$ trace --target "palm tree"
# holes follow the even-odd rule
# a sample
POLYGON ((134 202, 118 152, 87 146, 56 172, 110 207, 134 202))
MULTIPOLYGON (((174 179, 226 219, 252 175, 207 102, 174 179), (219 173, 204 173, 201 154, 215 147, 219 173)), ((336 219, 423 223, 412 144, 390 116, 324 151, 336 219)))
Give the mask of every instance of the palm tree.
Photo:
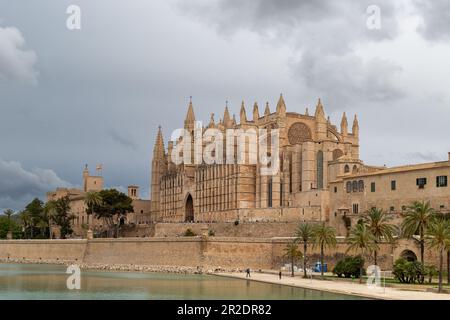
POLYGON ((14 211, 11 209, 7 209, 2 213, 7 216, 8 220, 11 220, 11 216, 14 215, 14 211))
POLYGON ((312 224, 307 223, 303 223, 299 225, 299 226, 296 233, 296 241, 302 241, 303 243, 303 266, 304 278, 307 278, 307 272, 306 268, 307 262, 307 250, 308 242, 312 241, 314 233, 313 230, 314 229, 312 224))
MULTIPOLYGON (((368 256, 372 252, 379 249, 377 244, 375 241, 375 237, 367 226, 363 223, 358 223, 350 232, 348 240, 349 246, 347 252, 351 250, 355 250, 360 251, 362 256, 368 256)), ((363 266, 361 264, 360 268, 360 272, 359 283, 362 283, 363 270, 363 266)))
POLYGON ((31 227, 30 232, 30 238, 32 238, 32 219, 30 215, 27 211, 23 211, 20 215, 20 219, 23 227, 24 236, 26 237, 26 229, 29 227, 31 227))
POLYGON ((427 229, 427 233, 430 248, 436 248, 439 254, 439 293, 443 292, 442 291, 443 279, 443 262, 444 252, 450 250, 450 221, 442 219, 434 219, 429 225, 427 229))
POLYGON ((49 238, 52 239, 52 232, 51 227, 53 218, 56 213, 56 202, 53 200, 49 201, 44 205, 43 213, 47 221, 47 225, 49 232, 49 238))
POLYGON ((313 233, 314 245, 320 246, 321 273, 322 279, 324 276, 323 268, 324 262, 324 251, 325 247, 333 247, 337 245, 336 236, 336 232, 334 228, 326 225, 325 222, 321 224, 317 225, 313 228, 313 233))
POLYGON ((402 223, 402 232, 404 236, 409 238, 418 233, 419 235, 420 251, 421 259, 421 263, 424 264, 425 235, 427 227, 434 215, 434 210, 431 206, 429 201, 427 202, 423 202, 416 201, 409 207, 407 212, 402 223))
MULTIPOLYGON (((94 216, 94 207, 100 205, 102 202, 102 198, 100 194, 100 193, 92 191, 93 192, 87 192, 85 198, 84 202, 88 209, 86 210, 86 214, 94 216)), ((89 217, 88 219, 88 230, 91 230, 91 227, 89 223, 89 217)))
MULTIPOLYGON (((381 209, 376 208, 372 208, 367 215, 364 220, 367 227, 374 237, 376 245, 384 239, 392 243, 394 239, 394 235, 396 230, 396 227, 388 222, 390 219, 388 215, 381 209)), ((376 248, 374 251, 374 264, 377 265, 377 257, 378 251, 376 248)))
POLYGON ((300 250, 298 250, 298 246, 296 242, 294 240, 293 242, 288 244, 285 249, 285 252, 284 257, 289 258, 291 262, 291 276, 294 277, 294 262, 302 258, 302 254, 300 250))

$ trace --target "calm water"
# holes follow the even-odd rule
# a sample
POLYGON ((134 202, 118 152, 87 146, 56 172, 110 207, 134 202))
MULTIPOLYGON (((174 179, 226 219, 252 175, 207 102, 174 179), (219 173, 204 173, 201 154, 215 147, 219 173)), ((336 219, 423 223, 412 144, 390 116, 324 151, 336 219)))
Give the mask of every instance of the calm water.
POLYGON ((66 281, 69 275, 65 273, 67 267, 58 265, 4 264, 0 264, 0 299, 153 299, 174 299, 178 300, 191 299, 242 299, 246 300, 263 299, 306 299, 310 300, 327 299, 360 299, 356 297, 335 294, 318 291, 250 281, 205 275, 187 275, 156 273, 117 272, 97 271, 81 271, 81 290, 67 290, 66 281))

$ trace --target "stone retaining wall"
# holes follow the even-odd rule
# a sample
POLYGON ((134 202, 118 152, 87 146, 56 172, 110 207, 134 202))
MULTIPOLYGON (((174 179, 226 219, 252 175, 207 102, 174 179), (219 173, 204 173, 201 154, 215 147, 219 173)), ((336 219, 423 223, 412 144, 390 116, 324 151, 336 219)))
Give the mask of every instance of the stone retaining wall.
MULTIPOLYGON (((29 261, 60 261, 75 262, 88 265, 124 265, 185 267, 195 269, 221 269, 226 270, 241 269, 249 267, 253 269, 277 269, 288 262, 284 256, 286 244, 293 240, 289 238, 269 238, 211 237, 207 238, 197 237, 168 237, 164 238, 132 238, 80 240, 4 240, 0 241, 0 260, 29 261)), ((391 270, 393 261, 398 258, 405 248, 418 252, 417 246, 412 241, 402 240, 394 247, 389 244, 380 244, 379 263, 384 270, 391 270)), ((347 253, 347 245, 344 239, 340 239, 336 248, 325 250, 325 259, 330 271, 337 261, 347 254, 357 254, 353 252, 347 253)), ((319 260, 319 248, 310 246, 308 251, 309 261, 311 265, 319 260)), ((437 263, 437 256, 427 249, 426 259, 428 264, 437 263)))

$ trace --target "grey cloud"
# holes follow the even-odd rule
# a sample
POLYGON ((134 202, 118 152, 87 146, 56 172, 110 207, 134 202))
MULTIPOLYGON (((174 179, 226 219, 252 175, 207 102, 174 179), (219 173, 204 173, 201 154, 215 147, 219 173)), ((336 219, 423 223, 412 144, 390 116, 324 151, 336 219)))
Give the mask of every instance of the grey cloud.
POLYGON ((412 0, 415 6, 418 14, 422 16, 423 22, 418 28, 418 30, 426 39, 434 41, 443 40, 450 40, 450 2, 447 0, 412 0))
POLYGON ((387 61, 379 59, 373 59, 366 62, 353 54, 339 55, 316 55, 313 51, 303 55, 301 60, 297 63, 292 64, 295 73, 297 77, 302 78, 308 88, 313 91, 314 95, 323 97, 325 101, 331 102, 331 109, 342 108, 349 104, 355 105, 367 100, 374 102, 381 102, 401 98, 404 94, 401 89, 394 81, 396 74, 401 73, 401 68, 387 61))
POLYGON ((34 51, 25 49, 25 39, 19 30, 14 27, 0 27, 0 79, 9 79, 35 83, 37 78, 37 72, 35 68, 37 57, 34 51))
POLYGON ((108 132, 112 140, 125 147, 130 148, 134 150, 136 150, 138 149, 138 145, 131 139, 126 136, 122 133, 119 133, 116 129, 112 129, 108 131, 108 132))
POLYGON ((429 152, 423 151, 425 152, 415 152, 409 153, 408 152, 407 157, 414 161, 419 162, 428 162, 441 161, 442 159, 442 155, 435 152, 427 151, 429 152))
POLYGON ((355 46, 375 41, 388 40, 396 37, 398 30, 396 18, 396 8, 392 1, 377 1, 381 11, 381 30, 369 30, 366 25, 368 15, 366 11, 372 1, 367 1, 283 0, 234 1, 217 0, 215 1, 196 1, 194 6, 190 1, 189 8, 185 2, 178 4, 182 9, 206 23, 215 26, 219 33, 229 36, 242 30, 251 31, 276 44, 286 46, 293 50, 292 75, 304 85, 304 91, 322 96, 326 94, 336 105, 349 104, 355 101, 367 101, 374 102, 397 99, 403 96, 401 91, 395 83, 395 77, 402 69, 383 58, 366 62, 361 59, 354 51, 355 46))
POLYGON ((21 163, 14 161, 7 161, 0 159, 0 208, 12 208, 16 210, 20 210, 26 202, 37 196, 43 197, 47 191, 49 191, 57 187, 69 187, 72 185, 60 178, 53 170, 37 168, 31 170, 27 170, 22 167, 21 163))

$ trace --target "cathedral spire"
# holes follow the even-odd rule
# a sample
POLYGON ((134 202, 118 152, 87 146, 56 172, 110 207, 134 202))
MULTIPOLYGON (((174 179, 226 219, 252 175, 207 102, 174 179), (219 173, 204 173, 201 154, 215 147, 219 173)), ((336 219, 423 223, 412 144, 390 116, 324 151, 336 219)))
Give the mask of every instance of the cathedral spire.
POLYGON ((352 134, 356 136, 360 135, 359 134, 359 124, 356 113, 355 115, 352 128, 352 134))
POLYGON ((242 101, 240 113, 240 122, 241 124, 245 124, 247 121, 246 111, 245 108, 244 101, 242 101))
POLYGON ((215 126, 214 113, 211 113, 210 119, 209 128, 215 128, 215 126))
POLYGON ((325 114, 322 103, 320 98, 319 97, 318 102, 316 108, 315 114, 316 120, 325 120, 325 114))
POLYGON ((255 102, 253 108, 253 121, 256 123, 259 119, 259 110, 257 102, 255 102))
POLYGON ((191 128, 191 130, 192 130, 194 126, 195 118, 192 101, 192 95, 190 98, 189 106, 188 104, 188 109, 185 120, 185 128, 191 128))
POLYGON ((270 103, 266 102, 265 110, 264 114, 266 117, 270 115, 270 109, 269 104, 270 103))
POLYGON ((225 127, 229 127, 230 125, 231 120, 228 108, 228 101, 226 101, 226 104, 223 117, 223 123, 225 127))
POLYGON ((157 135, 153 151, 153 158, 156 159, 160 159, 164 158, 165 154, 164 144, 162 130, 161 126, 159 126, 157 135))
POLYGON ((341 124, 341 132, 343 135, 347 135, 348 133, 348 123, 346 115, 346 113, 344 112, 342 117, 341 124))
POLYGON ((280 97, 277 104, 276 108, 276 112, 281 115, 285 114, 286 112, 286 107, 284 99, 282 94, 280 94, 280 97))

